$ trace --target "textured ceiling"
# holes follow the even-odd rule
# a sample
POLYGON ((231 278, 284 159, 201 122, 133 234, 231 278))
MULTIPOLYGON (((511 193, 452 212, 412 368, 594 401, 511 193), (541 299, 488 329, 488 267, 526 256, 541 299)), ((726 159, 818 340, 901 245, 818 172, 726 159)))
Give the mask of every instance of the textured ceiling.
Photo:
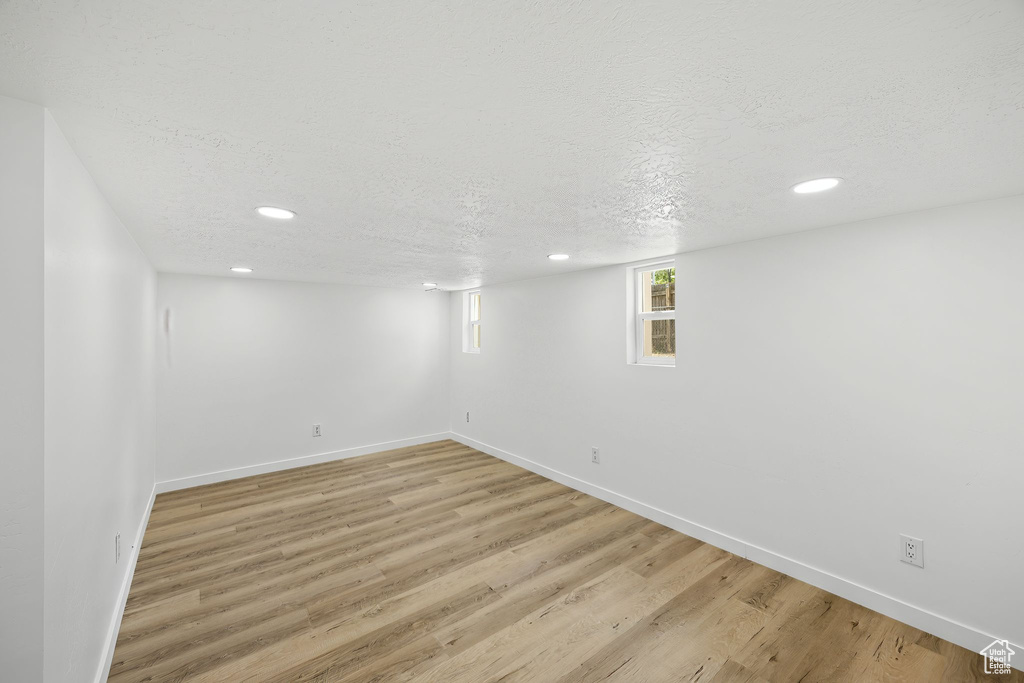
POLYGON ((1019 0, 869 0, 497 2, 374 2, 231 0, 0 0, 0 93, 41 103, 52 113, 129 229, 159 270, 224 275, 230 265, 252 265, 258 277, 405 286, 428 280, 453 289, 685 251, 916 209, 1024 192, 1024 3, 1019 0), (799 180, 828 175, 847 179, 839 189, 820 195, 795 196, 788 188, 799 180), (264 203, 292 208, 300 215, 290 223, 261 218, 252 209, 264 203), (551 263, 544 255, 555 251, 573 254, 569 262, 551 263))

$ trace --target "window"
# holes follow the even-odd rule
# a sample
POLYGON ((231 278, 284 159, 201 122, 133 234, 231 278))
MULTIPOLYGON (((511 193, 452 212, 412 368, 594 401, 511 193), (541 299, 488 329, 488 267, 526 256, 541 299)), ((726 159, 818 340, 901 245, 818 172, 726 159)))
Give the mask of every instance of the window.
POLYGON ((481 348, 481 294, 480 290, 465 292, 464 303, 464 318, 463 351, 469 353, 479 353, 481 348))
POLYGON ((659 365, 675 365, 676 331, 675 308, 676 280, 674 261, 661 261, 634 267, 630 271, 631 331, 627 346, 629 350, 629 362, 638 364, 659 365))

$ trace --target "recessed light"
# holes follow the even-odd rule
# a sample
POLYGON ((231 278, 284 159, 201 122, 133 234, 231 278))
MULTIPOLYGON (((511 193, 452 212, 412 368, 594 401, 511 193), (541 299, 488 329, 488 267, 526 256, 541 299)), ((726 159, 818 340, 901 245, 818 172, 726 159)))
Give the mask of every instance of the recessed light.
POLYGON ((559 261, 567 260, 570 258, 568 254, 549 254, 548 257, 550 260, 559 261))
POLYGON ((256 210, 260 215, 271 218, 280 219, 290 219, 297 215, 293 211, 286 209, 275 207, 266 206, 256 207, 256 210))
POLYGON ((793 191, 800 194, 820 192, 835 188, 839 184, 841 179, 832 177, 809 180, 799 183, 792 187, 793 191))
POLYGON ((244 267, 231 267, 230 270, 237 273, 251 273, 253 268, 244 267))
POLYGON ((435 283, 426 282, 422 283, 423 288, 424 287, 431 288, 436 288, 437 284, 435 283))

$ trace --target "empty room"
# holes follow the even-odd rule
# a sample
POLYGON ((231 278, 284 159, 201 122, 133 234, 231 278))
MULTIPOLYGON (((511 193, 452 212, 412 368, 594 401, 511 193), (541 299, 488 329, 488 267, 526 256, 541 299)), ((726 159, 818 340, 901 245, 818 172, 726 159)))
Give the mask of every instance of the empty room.
POLYGON ((467 2, 0 0, 0 679, 1 683, 485 682, 914 683, 1024 681, 1024 2, 1017 0, 884 0, 467 2))

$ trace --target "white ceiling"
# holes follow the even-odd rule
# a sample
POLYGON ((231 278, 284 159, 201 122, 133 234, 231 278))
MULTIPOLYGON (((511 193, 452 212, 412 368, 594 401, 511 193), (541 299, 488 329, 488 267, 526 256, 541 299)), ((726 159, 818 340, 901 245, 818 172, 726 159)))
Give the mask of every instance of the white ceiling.
POLYGON ((428 280, 452 288, 510 280, 685 251, 922 208, 1024 192, 1024 3, 1019 0, 870 0, 495 2, 373 2, 233 0, 0 0, 0 93, 47 105, 119 214, 159 270, 224 275, 231 265, 252 265, 258 277, 406 286, 428 280), (788 188, 799 180, 828 175, 847 179, 839 189, 819 195, 794 195, 788 188), (290 223, 261 218, 252 209, 264 203, 292 208, 300 215, 290 223), (565 264, 545 259, 553 251, 573 254, 565 264))

